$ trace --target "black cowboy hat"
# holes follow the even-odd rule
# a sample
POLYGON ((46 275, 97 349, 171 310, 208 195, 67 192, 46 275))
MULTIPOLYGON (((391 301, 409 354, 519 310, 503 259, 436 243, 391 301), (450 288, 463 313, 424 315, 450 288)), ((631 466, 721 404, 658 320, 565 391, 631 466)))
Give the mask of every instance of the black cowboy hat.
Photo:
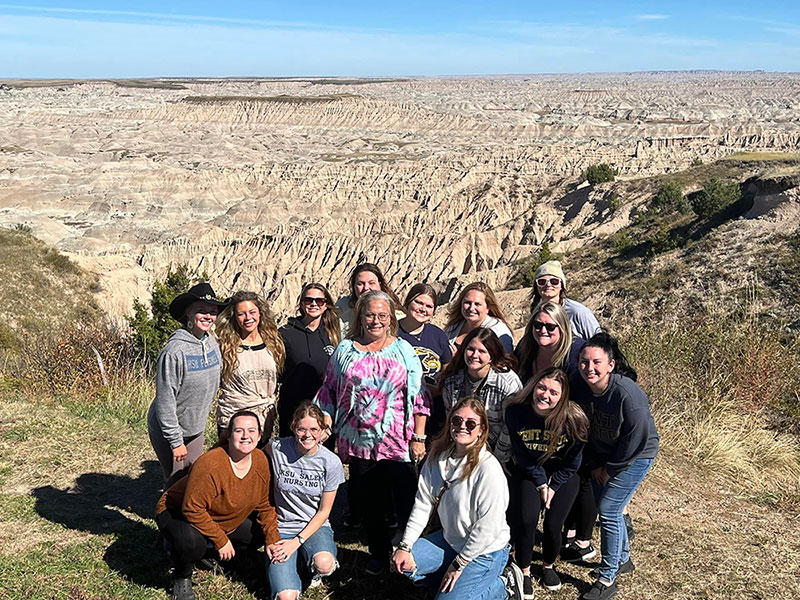
POLYGON ((176 320, 182 322, 185 317, 185 311, 190 304, 197 301, 203 301, 216 306, 223 307, 227 305, 227 301, 223 301, 218 299, 213 289, 209 283, 203 282, 193 286, 185 293, 181 294, 174 298, 169 307, 170 315, 176 320))

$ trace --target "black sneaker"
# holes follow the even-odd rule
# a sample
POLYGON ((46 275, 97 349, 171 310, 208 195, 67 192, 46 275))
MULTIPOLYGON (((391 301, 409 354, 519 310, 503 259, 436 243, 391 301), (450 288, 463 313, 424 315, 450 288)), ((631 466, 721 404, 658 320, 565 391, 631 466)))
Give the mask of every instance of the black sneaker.
POLYGON ((618 588, 615 582, 607 586, 599 580, 593 584, 591 588, 580 597, 580 600, 607 600, 615 596, 618 592, 618 588))
POLYGON ((530 574, 523 574, 523 600, 534 600, 534 595, 532 579, 530 574))
POLYGON ((555 571, 553 567, 543 567, 541 571, 541 584, 547 589, 551 591, 559 590, 562 586, 561 580, 555 571))
POLYGON ((512 561, 504 568, 501 576, 505 581, 505 587, 507 594, 508 600, 524 600, 524 577, 520 568, 512 561))
POLYGON ((193 590, 191 577, 186 578, 184 577, 173 579, 172 600, 196 600, 196 596, 193 590))
POLYGON ((383 561, 373 557, 369 559, 366 566, 365 571, 368 575, 374 576, 378 576, 382 575, 386 572, 387 568, 387 561, 383 561))
POLYGON ((629 514, 623 514, 623 518, 627 532, 628 538, 631 542, 635 537, 635 531, 633 526, 632 519, 629 514))
MULTIPOLYGON (((635 570, 635 565, 630 557, 625 563, 620 564, 617 571, 616 576, 618 576, 630 573, 635 570)), ((596 567, 589 572, 590 577, 595 579, 599 578, 600 574, 600 567, 596 567)))
POLYGON ((587 547, 583 548, 578 545, 576 541, 561 549, 560 556, 565 562, 574 563, 585 562, 595 557, 597 553, 591 542, 587 547))

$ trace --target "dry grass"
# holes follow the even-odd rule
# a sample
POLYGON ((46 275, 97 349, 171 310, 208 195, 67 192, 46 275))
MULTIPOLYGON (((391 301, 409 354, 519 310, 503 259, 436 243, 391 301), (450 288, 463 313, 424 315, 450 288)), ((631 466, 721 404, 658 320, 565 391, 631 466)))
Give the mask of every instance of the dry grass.
POLYGON ((729 155, 721 160, 734 161, 759 162, 782 161, 796 161, 800 160, 800 153, 776 152, 740 152, 729 155))

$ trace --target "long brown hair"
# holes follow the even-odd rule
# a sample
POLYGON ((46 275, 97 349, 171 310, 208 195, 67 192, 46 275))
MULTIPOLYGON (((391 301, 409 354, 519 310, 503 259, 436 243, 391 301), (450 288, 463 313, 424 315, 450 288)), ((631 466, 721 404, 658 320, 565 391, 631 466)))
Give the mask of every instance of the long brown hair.
POLYGON ((448 413, 445 425, 431 444, 430 455, 434 460, 438 459, 445 453, 452 452, 456 443, 452 440, 450 418, 458 410, 465 407, 470 409, 477 415, 482 430, 480 435, 472 445, 468 448, 466 456, 467 458, 463 473, 462 479, 467 480, 479 463, 481 450, 487 445, 489 429, 486 408, 481 400, 473 396, 469 396, 458 401, 448 413))
POLYGON ((566 368, 570 350, 573 339, 571 326, 568 315, 561 305, 553 302, 545 302, 535 307, 526 326, 524 334, 517 347, 517 353, 519 357, 519 374, 523 382, 535 375, 535 361, 538 355, 539 347, 533 335, 533 325, 537 316, 542 313, 547 314, 558 325, 560 332, 560 338, 553 355, 553 367, 566 368))
POLYGON ((384 276, 378 266, 372 263, 361 263, 355 267, 351 274, 350 281, 350 290, 349 307, 355 307, 358 297, 356 289, 356 281, 359 274, 363 272, 369 272, 375 275, 379 283, 381 291, 385 292, 392 300, 395 307, 401 306, 400 300, 388 284, 384 276))
POLYGON ((216 331, 223 359, 222 376, 222 381, 229 382, 238 367, 239 362, 238 351, 241 344, 241 339, 236 318, 236 311, 239 303, 247 301, 253 302, 259 311, 259 319, 258 330, 260 337, 272 354, 276 366, 276 370, 279 374, 283 367, 285 359, 285 349, 282 339, 279 335, 275 319, 266 302, 262 297, 254 292, 246 291, 238 291, 231 298, 229 303, 219 316, 216 323, 216 331))
POLYGON ((307 291, 311 289, 315 289, 323 293, 327 308, 321 317, 321 322, 327 333, 330 343, 335 347, 340 341, 341 332, 339 318, 339 312, 329 291, 323 284, 315 282, 304 283, 298 299, 298 311, 301 318, 305 317, 303 303, 303 299, 307 291))
POLYGON ((496 318, 508 325, 506 318, 499 305, 491 287, 483 282, 473 282, 464 287, 454 302, 452 302, 448 308, 448 318, 445 329, 449 328, 457 324, 464 319, 461 311, 465 296, 471 291, 475 290, 484 294, 489 316, 496 318))
POLYGON ((545 425, 550 434, 547 451, 540 460, 541 465, 557 451, 560 438, 564 435, 578 441, 584 442, 588 441, 589 421, 582 409, 574 402, 569 399, 569 383, 567 374, 560 368, 552 367, 541 371, 534 377, 530 379, 520 392, 510 399, 509 403, 521 403, 529 406, 533 410, 535 389, 542 379, 551 379, 559 383, 562 389, 560 400, 545 418, 545 425))
POLYGON ((491 361, 491 368, 499 372, 505 372, 515 369, 517 364, 514 356, 506 352, 504 347, 495 333, 491 329, 479 327, 468 333, 460 347, 442 375, 442 381, 466 368, 465 354, 465 350, 472 340, 476 338, 480 340, 486 348, 489 353, 491 361))
POLYGON ((396 306, 390 295, 383 291, 374 290, 361 295, 357 301, 347 336, 348 339, 355 339, 361 336, 363 332, 363 327, 361 321, 362 316, 368 304, 374 301, 383 301, 387 303, 390 317, 390 336, 397 336, 399 325, 395 312, 396 306))

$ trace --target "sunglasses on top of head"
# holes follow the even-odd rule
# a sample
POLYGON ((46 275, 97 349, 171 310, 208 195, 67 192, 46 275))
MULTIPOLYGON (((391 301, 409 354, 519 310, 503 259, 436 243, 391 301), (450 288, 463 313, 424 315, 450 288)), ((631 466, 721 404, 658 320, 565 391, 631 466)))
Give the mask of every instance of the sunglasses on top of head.
POLYGON ((533 321, 533 329, 541 331, 541 330, 546 329, 550 333, 556 330, 559 326, 555 323, 547 323, 539 321, 533 321))
POLYGON ((540 287, 546 287, 548 284, 553 287, 556 287, 560 285, 561 281, 560 279, 555 277, 551 278, 542 277, 536 280, 537 285, 540 287))
POLYGON ((469 433, 473 432, 477 428, 479 424, 477 420, 470 418, 465 419, 458 415, 453 415, 450 419, 450 423, 454 429, 460 429, 462 425, 466 428, 469 433))
POLYGON ((326 304, 325 298, 313 297, 306 297, 301 298, 303 303, 309 305, 315 304, 318 306, 322 306, 326 304))

